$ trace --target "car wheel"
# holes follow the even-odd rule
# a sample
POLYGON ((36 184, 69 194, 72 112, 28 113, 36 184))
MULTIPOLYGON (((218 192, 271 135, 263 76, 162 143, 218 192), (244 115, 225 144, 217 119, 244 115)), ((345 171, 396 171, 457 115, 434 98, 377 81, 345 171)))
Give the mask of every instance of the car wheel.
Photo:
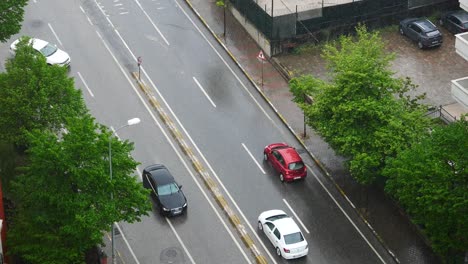
POLYGON ((284 177, 282 173, 280 173, 279 177, 281 182, 284 182, 284 177))
POLYGON ((418 41, 418 47, 421 49, 425 48, 424 47, 421 41, 418 41))
POLYGON ((281 256, 281 251, 279 247, 277 247, 276 250, 277 255, 280 256, 281 256))
POLYGON ((261 222, 259 220, 258 223, 258 228, 259 230, 263 230, 263 226, 261 222))
POLYGON ((399 31, 401 35, 405 35, 402 27, 401 28, 400 26, 399 31))
POLYGON ((264 161, 268 161, 268 156, 264 151, 264 161))

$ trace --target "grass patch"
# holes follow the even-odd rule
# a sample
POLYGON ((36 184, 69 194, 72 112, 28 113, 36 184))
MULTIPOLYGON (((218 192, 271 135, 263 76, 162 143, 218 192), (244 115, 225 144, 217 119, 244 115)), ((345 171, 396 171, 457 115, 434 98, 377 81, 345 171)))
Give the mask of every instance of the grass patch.
POLYGON ((306 43, 294 48, 292 52, 293 54, 298 55, 312 54, 321 53, 321 52, 326 43, 322 43, 322 42, 317 44, 310 43, 306 43))

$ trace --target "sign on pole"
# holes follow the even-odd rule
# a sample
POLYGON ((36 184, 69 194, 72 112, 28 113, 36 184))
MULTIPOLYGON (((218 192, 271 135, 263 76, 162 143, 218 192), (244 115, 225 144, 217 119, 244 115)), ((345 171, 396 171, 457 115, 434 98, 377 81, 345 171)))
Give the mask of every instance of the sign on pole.
POLYGON ((266 61, 266 59, 264 55, 262 50, 260 50, 259 55, 258 53, 257 58, 263 62, 264 61, 266 61))
POLYGON ((261 49, 257 56, 257 59, 259 59, 261 63, 261 86, 263 90, 263 65, 266 60, 265 56, 264 55, 262 50, 261 49))

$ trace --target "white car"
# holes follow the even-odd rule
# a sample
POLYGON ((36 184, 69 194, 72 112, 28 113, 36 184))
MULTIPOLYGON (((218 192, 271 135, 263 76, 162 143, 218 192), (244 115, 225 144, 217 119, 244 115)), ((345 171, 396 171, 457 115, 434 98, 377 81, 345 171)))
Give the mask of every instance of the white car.
MULTIPOLYGON (((47 64, 52 65, 69 66, 70 62, 70 56, 66 52, 59 49, 55 46, 46 41, 39 39, 35 38, 31 38, 30 43, 34 49, 43 55, 46 59, 47 64)), ((16 39, 10 46, 10 49, 13 54, 15 53, 17 44, 19 43, 20 39, 16 39)))
POLYGON ((283 210, 269 210, 260 214, 258 218, 258 228, 264 232, 275 248, 278 256, 281 256, 286 259, 291 259, 298 258, 308 255, 308 244, 299 228, 293 219, 287 215, 283 210))

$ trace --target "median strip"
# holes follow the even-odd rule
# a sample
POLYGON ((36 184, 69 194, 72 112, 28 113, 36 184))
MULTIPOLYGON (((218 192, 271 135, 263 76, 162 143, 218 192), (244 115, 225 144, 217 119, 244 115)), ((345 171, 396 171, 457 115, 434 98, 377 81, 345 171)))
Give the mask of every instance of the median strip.
POLYGON ((169 130, 180 147, 187 156, 192 164, 193 167, 201 178, 212 194, 216 201, 228 217, 230 222, 235 228, 244 244, 248 247, 254 257, 257 264, 264 264, 268 263, 265 257, 260 252, 250 236, 247 232, 245 227, 242 223, 240 219, 230 207, 227 202, 215 181, 210 176, 194 153, 191 147, 187 143, 181 132, 178 129, 170 117, 164 110, 159 102, 149 89, 144 82, 139 79, 138 73, 134 72, 132 74, 142 91, 148 99, 151 105, 156 111, 169 130))

